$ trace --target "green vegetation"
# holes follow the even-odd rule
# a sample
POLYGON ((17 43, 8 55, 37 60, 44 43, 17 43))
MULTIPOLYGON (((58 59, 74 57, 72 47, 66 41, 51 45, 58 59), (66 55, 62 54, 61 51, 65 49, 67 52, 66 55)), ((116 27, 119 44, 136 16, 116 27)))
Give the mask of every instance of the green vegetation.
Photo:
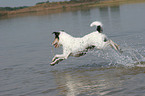
POLYGON ((97 1, 101 1, 99 0, 71 0, 69 1, 76 2, 88 2, 97 1))
POLYGON ((66 1, 54 2, 49 2, 49 0, 45 2, 40 2, 36 3, 36 5, 43 4, 57 4, 58 3, 63 4, 67 4, 76 3, 87 2, 100 1, 102 0, 74 0, 66 1))
POLYGON ((49 0, 45 2, 40 2, 36 3, 36 5, 40 4, 49 3, 49 0))
POLYGON ((0 7, 0 10, 3 11, 14 11, 20 9, 27 8, 29 6, 24 6, 20 7, 0 7))

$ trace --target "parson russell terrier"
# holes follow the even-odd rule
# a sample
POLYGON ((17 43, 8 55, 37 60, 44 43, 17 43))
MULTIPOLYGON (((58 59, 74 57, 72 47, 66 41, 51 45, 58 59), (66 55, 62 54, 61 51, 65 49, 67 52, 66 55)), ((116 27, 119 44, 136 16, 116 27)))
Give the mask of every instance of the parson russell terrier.
POLYGON ((102 28, 102 23, 98 21, 95 21, 90 24, 91 28, 92 26, 96 26, 97 27, 96 31, 95 31, 80 38, 81 37, 74 37, 70 35, 63 31, 53 32, 54 35, 55 33, 55 38, 53 42, 52 41, 52 45, 56 46, 54 47, 57 48, 62 45, 63 49, 63 54, 57 54, 53 57, 52 62, 50 65, 52 65, 52 66, 58 63, 63 60, 69 58, 67 57, 72 56, 77 57, 85 55, 87 51, 91 50, 89 49, 95 49, 93 48, 99 49, 103 49, 107 47, 107 46, 111 46, 111 47, 119 52, 121 52, 121 51, 118 45, 115 43, 110 39, 108 39, 106 35, 102 33, 103 29, 102 28))

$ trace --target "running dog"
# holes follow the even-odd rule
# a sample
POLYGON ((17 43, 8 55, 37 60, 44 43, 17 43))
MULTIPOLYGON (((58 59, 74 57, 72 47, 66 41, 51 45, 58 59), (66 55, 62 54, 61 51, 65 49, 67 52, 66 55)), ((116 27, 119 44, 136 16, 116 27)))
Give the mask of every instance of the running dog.
POLYGON ((108 39, 106 35, 102 33, 103 29, 102 28, 102 23, 98 21, 97 21, 90 23, 90 27, 95 26, 97 27, 96 31, 84 36, 80 38, 81 37, 77 38, 72 36, 63 31, 53 32, 54 35, 55 33, 55 38, 53 42, 52 41, 52 45, 56 46, 54 47, 57 48, 62 45, 63 49, 63 54, 57 54, 53 57, 52 62, 50 65, 52 65, 52 66, 58 63, 63 60, 67 59, 70 55, 71 56, 77 57, 85 55, 87 51, 91 50, 89 49, 95 49, 93 48, 99 49, 103 49, 107 47, 107 46, 111 46, 114 49, 120 52, 121 52, 121 51, 118 45, 112 41, 113 40, 108 39))

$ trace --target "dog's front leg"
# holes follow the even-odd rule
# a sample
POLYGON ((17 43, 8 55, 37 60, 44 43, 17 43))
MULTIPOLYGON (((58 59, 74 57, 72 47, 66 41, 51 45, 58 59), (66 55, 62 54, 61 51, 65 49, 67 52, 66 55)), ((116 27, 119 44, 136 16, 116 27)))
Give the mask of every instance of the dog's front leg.
POLYGON ((70 53, 66 54, 62 54, 58 55, 60 54, 55 55, 53 59, 52 58, 52 63, 49 65, 54 65, 65 59, 67 59, 70 54, 70 53))
POLYGON ((65 56, 62 54, 57 54, 53 57, 52 61, 53 63, 56 59, 60 58, 63 58, 65 56))
POLYGON ((63 60, 65 59, 63 58, 57 58, 59 59, 55 59, 55 61, 54 61, 49 65, 53 66, 63 60))

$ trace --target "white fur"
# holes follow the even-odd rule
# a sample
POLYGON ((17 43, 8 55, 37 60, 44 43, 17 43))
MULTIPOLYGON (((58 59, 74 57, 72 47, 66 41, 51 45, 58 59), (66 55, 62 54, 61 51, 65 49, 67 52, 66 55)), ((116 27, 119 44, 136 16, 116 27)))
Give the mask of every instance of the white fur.
MULTIPOLYGON (((63 54, 58 55, 60 54, 55 55, 53 59, 52 60, 51 66, 52 65, 53 65, 59 62, 60 61, 61 61, 68 58, 70 56, 81 56, 81 52, 82 54, 86 49, 87 48, 91 46, 95 46, 95 48, 100 49, 102 49, 106 47, 109 43, 108 41, 106 42, 104 42, 105 37, 107 40, 107 36, 104 34, 100 33, 97 31, 91 33, 80 38, 80 37, 77 38, 70 35, 65 32, 61 31, 59 31, 60 33, 59 37, 59 41, 58 44, 61 45, 62 45, 63 49, 63 54)), ((102 26, 102 23, 100 22, 94 21, 96 22, 91 23, 90 27, 91 26, 100 26, 98 25, 102 26)))

